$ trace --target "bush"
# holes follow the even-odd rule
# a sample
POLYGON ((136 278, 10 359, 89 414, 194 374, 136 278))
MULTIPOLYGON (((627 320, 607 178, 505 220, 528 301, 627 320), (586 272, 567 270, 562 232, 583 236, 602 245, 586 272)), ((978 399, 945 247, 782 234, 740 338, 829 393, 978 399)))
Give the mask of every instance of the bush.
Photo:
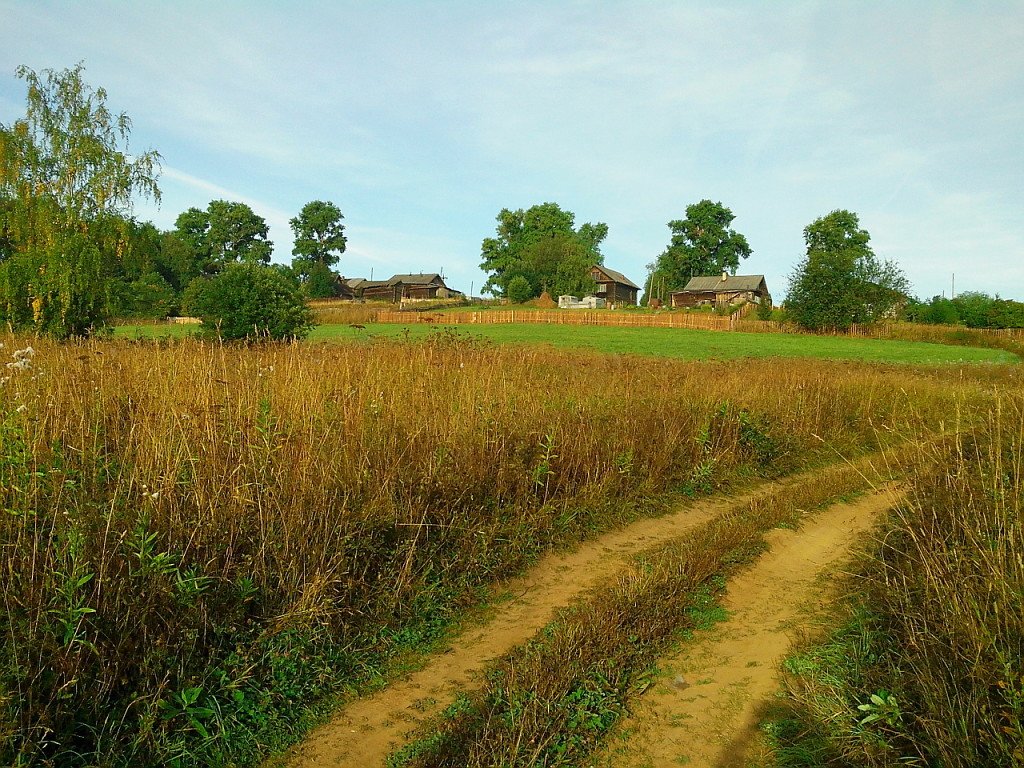
POLYGON ((337 296, 338 291, 337 274, 326 265, 317 263, 309 267, 307 278, 303 286, 305 294, 308 298, 331 298, 337 296))
POLYGON ((517 275, 510 280, 505 291, 505 295, 512 304, 523 304, 530 300, 533 296, 533 290, 528 280, 521 275, 517 275))
POLYGON ((173 287, 159 273, 151 272, 128 284, 127 283, 123 310, 126 316, 156 318, 164 317, 176 313, 178 304, 173 287))
POLYGON ((230 265, 220 274, 211 278, 200 278, 192 282, 186 291, 183 303, 189 313, 200 317, 208 330, 227 340, 260 338, 281 339, 305 337, 313 324, 311 311, 306 307, 298 289, 288 277, 275 268, 257 264, 239 263, 230 265))

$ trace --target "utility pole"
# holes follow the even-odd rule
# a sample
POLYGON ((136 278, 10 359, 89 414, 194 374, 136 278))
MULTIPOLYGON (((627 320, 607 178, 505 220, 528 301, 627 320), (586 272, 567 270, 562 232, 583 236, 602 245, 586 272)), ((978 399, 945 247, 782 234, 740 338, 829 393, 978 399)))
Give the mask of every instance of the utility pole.
POLYGON ((952 274, 951 295, 951 300, 956 298, 955 297, 955 273, 952 274))

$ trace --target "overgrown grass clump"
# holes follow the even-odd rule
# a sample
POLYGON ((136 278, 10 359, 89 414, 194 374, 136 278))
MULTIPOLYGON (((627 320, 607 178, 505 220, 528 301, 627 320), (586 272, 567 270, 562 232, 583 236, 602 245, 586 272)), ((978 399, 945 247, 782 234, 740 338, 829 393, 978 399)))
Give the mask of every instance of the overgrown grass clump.
POLYGON ((1024 400, 1007 395, 993 412, 987 427, 918 458, 907 499, 895 510, 872 556, 861 565, 855 595, 849 600, 837 631, 787 662, 788 707, 768 724, 781 766, 853 765, 857 766, 938 765, 951 767, 1024 765, 1024 420, 1024 400))
POLYGON ((494 347, 440 337, 426 344, 220 346, 191 340, 175 343, 88 342, 59 345, 6 336, 4 353, 21 350, 0 373, 0 762, 27 765, 215 765, 251 763, 269 747, 289 740, 308 704, 371 679, 390 655, 436 637, 460 609, 479 598, 482 587, 530 562, 542 550, 654 508, 665 492, 707 492, 741 473, 779 473, 821 458, 824 445, 845 452, 871 449, 908 431, 937 428, 958 398, 986 399, 985 373, 950 385, 932 374, 808 363, 700 365, 494 347))

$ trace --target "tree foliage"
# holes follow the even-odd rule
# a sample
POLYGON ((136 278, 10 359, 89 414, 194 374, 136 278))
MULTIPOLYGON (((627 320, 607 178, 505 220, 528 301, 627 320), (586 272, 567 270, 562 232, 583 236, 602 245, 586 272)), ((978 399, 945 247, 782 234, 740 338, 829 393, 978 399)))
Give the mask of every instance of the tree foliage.
POLYGON ((879 260, 871 249, 869 232, 860 228, 857 214, 844 210, 835 210, 804 228, 806 255, 790 276, 786 308, 790 317, 803 327, 812 330, 846 330, 853 324, 874 322, 886 316, 905 299, 909 283, 895 262, 879 260))
POLYGON ((272 266, 247 262, 228 264, 221 273, 213 276, 197 278, 186 291, 185 303, 187 311, 201 318, 205 327, 225 340, 253 340, 303 338, 312 326, 312 317, 295 282, 283 271, 272 266))
POLYGON ((335 203, 316 200, 308 203, 303 207, 298 216, 291 219, 289 223, 294 234, 293 265, 300 274, 305 274, 314 263, 330 267, 338 263, 341 255, 345 252, 347 240, 344 234, 343 216, 341 211, 335 203))
POLYGON ((309 298, 330 298, 338 295, 338 275, 325 264, 317 262, 307 265, 305 274, 300 273, 293 263, 293 269, 298 277, 302 277, 302 288, 305 295, 309 298))
POLYGON ((223 270, 228 264, 240 262, 259 264, 269 264, 274 244, 268 238, 269 231, 265 220, 244 203, 213 199, 205 210, 193 207, 178 216, 175 223, 174 235, 185 247, 192 266, 186 270, 202 274, 214 274, 223 270))
POLYGON ((481 249, 481 269, 490 274, 481 291, 508 298, 512 281, 517 278, 515 293, 528 299, 538 296, 545 290, 554 295, 570 294, 579 295, 591 292, 597 287, 589 273, 591 266, 604 263, 599 247, 607 236, 608 226, 602 223, 586 223, 575 229, 574 214, 552 202, 514 211, 503 209, 497 217, 496 237, 484 239, 481 249), (528 292, 523 289, 523 280, 530 287, 528 292))
POLYGON ((735 215, 721 203, 705 199, 686 207, 686 219, 670 221, 668 225, 671 232, 670 243, 652 264, 648 264, 650 285, 664 286, 667 291, 682 290, 692 277, 714 275, 726 271, 735 274, 741 260, 749 257, 752 251, 745 237, 730 227, 735 215))
POLYGON ((134 197, 140 195, 158 200, 159 155, 153 150, 132 156, 128 151, 131 122, 127 115, 110 113, 103 88, 93 90, 83 79, 83 65, 71 69, 34 71, 22 66, 16 74, 28 84, 26 116, 0 128, 0 316, 15 326, 30 326, 61 337, 86 334, 106 321, 114 304, 114 285, 120 262, 132 248, 130 216, 134 197))
POLYGON ((914 301, 909 304, 905 311, 906 319, 916 322, 933 324, 963 325, 973 328, 1024 328, 1024 303, 990 296, 980 292, 965 292, 952 299, 937 295, 927 302, 914 301))

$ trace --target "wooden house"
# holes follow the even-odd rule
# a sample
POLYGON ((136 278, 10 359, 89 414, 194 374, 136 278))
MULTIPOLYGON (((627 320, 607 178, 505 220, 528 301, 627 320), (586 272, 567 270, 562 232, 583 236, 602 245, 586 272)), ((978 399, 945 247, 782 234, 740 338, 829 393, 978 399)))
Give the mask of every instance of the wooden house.
POLYGON ((397 274, 385 281, 373 281, 363 280, 353 287, 358 297, 367 300, 387 301, 393 303, 399 303, 404 300, 447 298, 461 296, 461 292, 448 288, 440 274, 430 273, 428 274, 397 274))
POLYGON ((772 301, 763 275, 733 275, 723 272, 721 276, 712 276, 692 277, 683 290, 671 292, 671 306, 691 308, 701 306, 720 307, 739 304, 746 302, 771 306, 772 301))
POLYGON ((598 285, 595 294, 598 298, 603 299, 609 304, 618 305, 637 305, 639 287, 621 273, 601 265, 594 265, 591 269, 590 275, 598 285))

